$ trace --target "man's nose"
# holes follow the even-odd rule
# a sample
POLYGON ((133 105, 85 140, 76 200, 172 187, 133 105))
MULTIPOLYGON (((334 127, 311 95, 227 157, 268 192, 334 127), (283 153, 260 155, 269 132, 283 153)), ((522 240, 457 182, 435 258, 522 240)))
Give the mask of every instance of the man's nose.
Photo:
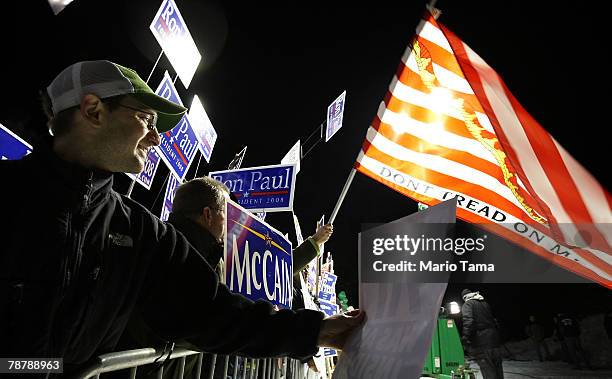
POLYGON ((149 131, 148 139, 150 140, 154 147, 160 145, 161 141, 160 135, 158 133, 156 128, 153 128, 155 129, 149 131))

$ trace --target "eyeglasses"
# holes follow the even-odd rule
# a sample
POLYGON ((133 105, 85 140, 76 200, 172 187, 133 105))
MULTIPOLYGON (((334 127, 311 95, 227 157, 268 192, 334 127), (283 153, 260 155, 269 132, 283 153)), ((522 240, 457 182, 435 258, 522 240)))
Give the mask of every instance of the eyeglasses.
POLYGON ((115 103, 119 106, 136 111, 143 114, 147 115, 144 119, 147 124, 147 128, 152 131, 155 130, 156 126, 157 119, 156 114, 151 113, 137 108, 125 105, 120 103, 115 103))
POLYGON ((218 212, 221 213, 225 212, 225 209, 221 208, 213 207, 209 207, 210 209, 218 212))

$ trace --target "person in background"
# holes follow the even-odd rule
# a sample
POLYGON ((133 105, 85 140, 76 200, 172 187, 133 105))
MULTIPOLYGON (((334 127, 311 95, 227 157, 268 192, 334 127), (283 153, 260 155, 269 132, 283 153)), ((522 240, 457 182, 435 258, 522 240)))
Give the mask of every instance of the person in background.
POLYGON ((464 289, 461 294, 464 301, 462 308, 462 341, 467 348, 468 352, 473 356, 480 369, 484 379, 503 379, 504 375, 503 370, 501 354, 499 350, 500 342, 500 338, 497 326, 489 305, 484 298, 479 292, 474 292, 468 289, 464 289))
POLYGON ((542 326, 538 321, 537 323, 535 316, 531 315, 529 317, 529 322, 525 328, 525 334, 529 337, 538 356, 539 361, 542 362, 550 359, 550 354, 545 340, 544 333, 542 326))
MULTIPOLYGON (((177 188, 168 222, 184 235, 187 239, 197 250, 201 252, 210 266, 216 269, 218 275, 222 278, 224 274, 223 259, 226 218, 225 210, 227 199, 232 197, 229 188, 224 184, 209 177, 198 177, 182 184, 177 188)), ((304 308, 303 301, 299 292, 299 278, 297 274, 309 261, 317 257, 319 253, 319 246, 328 241, 333 232, 333 227, 330 223, 317 230, 314 235, 309 237, 301 244, 292 251, 293 258, 294 288, 293 309, 297 311, 304 308), (296 290, 296 277, 298 286, 296 290)), ((139 341, 140 348, 151 344, 160 345, 162 341, 156 341, 142 336, 141 321, 135 320, 129 324, 129 329, 135 339, 139 341)), ((197 360, 197 356, 186 357, 185 372, 187 376, 192 372, 197 360)), ((164 377, 173 377, 178 370, 175 363, 171 363, 164 370, 164 377)), ((219 374, 220 365, 216 365, 215 375, 219 374)), ((232 359, 229 364, 233 366, 232 359)))
POLYGON ((588 355, 582 347, 580 339, 581 330, 578 321, 573 317, 568 314, 560 313, 557 316, 557 324, 555 330, 559 338, 563 340, 567 349, 569 361, 574 369, 580 369, 587 368, 592 369, 588 355))

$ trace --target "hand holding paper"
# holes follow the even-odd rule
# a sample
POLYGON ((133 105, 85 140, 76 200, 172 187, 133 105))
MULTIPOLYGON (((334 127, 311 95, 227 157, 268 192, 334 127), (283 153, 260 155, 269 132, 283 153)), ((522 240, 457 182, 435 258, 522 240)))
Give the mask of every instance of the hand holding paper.
POLYGON ((365 321, 365 312, 358 309, 342 314, 338 314, 325 318, 322 322, 317 342, 318 346, 333 348, 342 350, 349 335, 360 325, 365 321))

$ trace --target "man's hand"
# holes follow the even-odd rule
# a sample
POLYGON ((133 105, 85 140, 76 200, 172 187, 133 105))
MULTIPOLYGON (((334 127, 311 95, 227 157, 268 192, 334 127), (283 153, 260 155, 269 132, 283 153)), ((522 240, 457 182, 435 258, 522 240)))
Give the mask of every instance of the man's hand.
POLYGON ((365 319, 365 312, 358 309, 342 314, 334 315, 326 318, 322 321, 318 339, 317 346, 326 347, 342 350, 348 337, 365 319))
POLYGON ((320 245, 326 243, 329 239, 333 233, 333 225, 329 223, 328 223, 319 228, 316 232, 312 237, 312 238, 316 244, 320 245))

